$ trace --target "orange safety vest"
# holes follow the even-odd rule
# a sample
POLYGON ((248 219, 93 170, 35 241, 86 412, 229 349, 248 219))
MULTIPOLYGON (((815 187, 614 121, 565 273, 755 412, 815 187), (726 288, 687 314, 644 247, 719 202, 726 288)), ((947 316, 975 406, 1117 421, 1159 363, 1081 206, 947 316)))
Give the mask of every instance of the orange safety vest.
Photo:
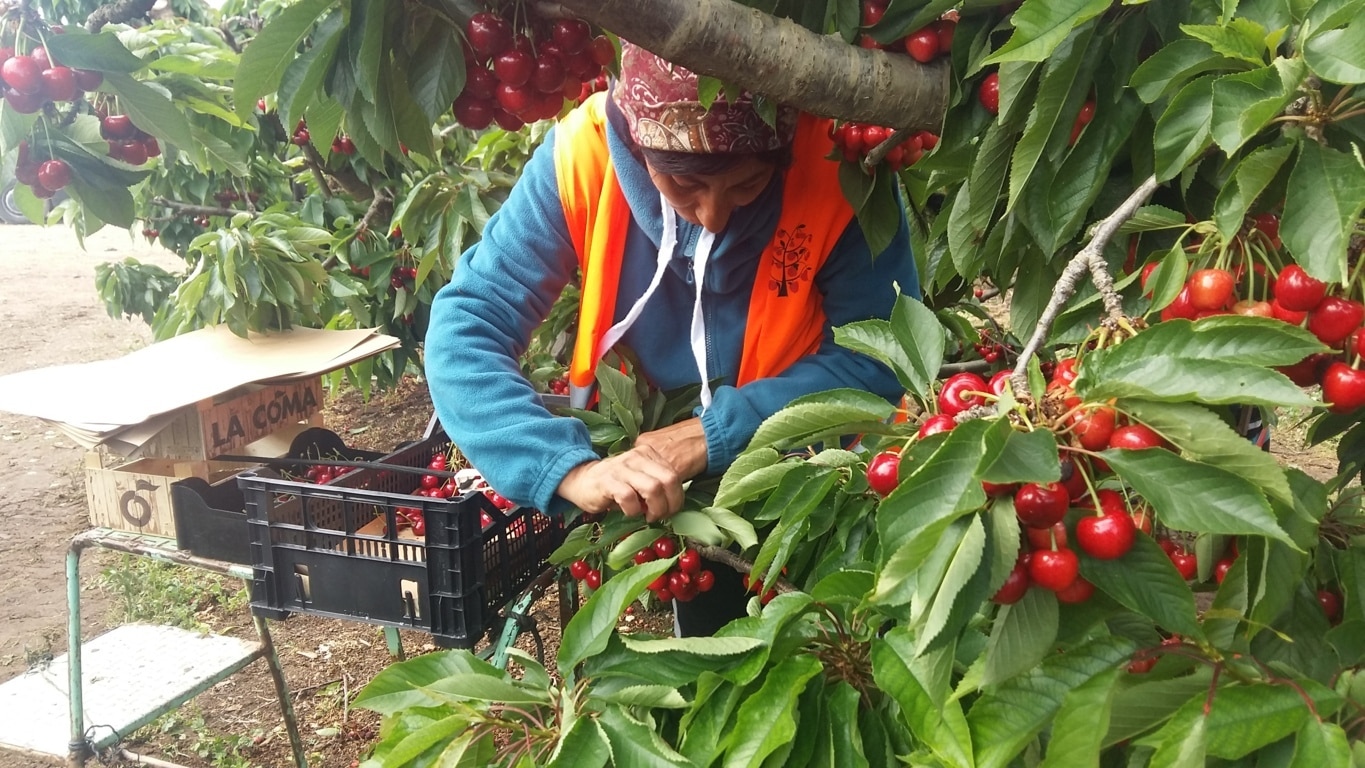
MULTIPOLYGON (((828 134, 829 120, 803 114, 799 122, 793 144, 793 164, 786 170, 782 211, 772 239, 765 248, 751 294, 737 384, 774 376, 801 358, 819 349, 825 321, 822 296, 812 282, 855 213, 839 191, 838 163, 826 159, 833 146, 828 134)), ((568 378, 573 386, 586 387, 593 384, 599 343, 614 321, 617 289, 631 212, 613 168, 607 144, 606 93, 598 93, 560 121, 557 127, 554 159, 561 202, 582 275, 578 332, 568 378)))

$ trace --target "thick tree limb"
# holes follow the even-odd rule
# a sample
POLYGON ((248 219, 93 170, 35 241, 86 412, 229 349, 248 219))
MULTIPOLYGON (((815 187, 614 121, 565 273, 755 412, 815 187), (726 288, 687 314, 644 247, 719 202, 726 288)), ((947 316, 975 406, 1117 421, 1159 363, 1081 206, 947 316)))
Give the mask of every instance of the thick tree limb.
POLYGON ((1010 378, 1010 384, 1016 398, 1023 402, 1028 391, 1026 367, 1028 362, 1039 350, 1065 305, 1077 290, 1081 277, 1088 273, 1101 294, 1107 316, 1111 321, 1122 317, 1122 300, 1114 290, 1112 278, 1102 257, 1103 250, 1122 224, 1129 220, 1154 192, 1159 185, 1154 175, 1146 179, 1118 208, 1097 224, 1090 242, 1069 261, 1057 283, 1031 337, 1021 352, 1015 368, 1010 378))
POLYGON ((155 0, 118 0, 95 10, 87 19, 86 30, 92 33, 98 33, 105 25, 113 23, 123 23, 134 19, 146 17, 155 4, 155 0))
POLYGON ((154 197, 151 202, 155 206, 166 208, 177 214, 196 216, 219 216, 230 217, 243 213, 252 213, 246 210, 185 203, 162 197, 154 197))
POLYGON ((949 95, 949 65, 945 59, 924 66, 907 57, 848 45, 840 39, 811 32, 793 22, 751 9, 729 0, 560 0, 560 6, 662 57, 701 74, 713 76, 782 103, 793 105, 814 114, 910 130, 937 130, 942 122, 949 95))

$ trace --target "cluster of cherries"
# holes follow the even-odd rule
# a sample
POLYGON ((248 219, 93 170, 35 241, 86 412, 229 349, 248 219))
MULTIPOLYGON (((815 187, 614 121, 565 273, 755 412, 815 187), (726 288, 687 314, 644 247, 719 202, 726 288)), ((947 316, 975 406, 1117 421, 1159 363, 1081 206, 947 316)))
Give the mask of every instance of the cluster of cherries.
POLYGON ((522 30, 506 17, 490 11, 473 14, 465 29, 466 85, 451 107, 457 122, 477 131, 495 123, 504 130, 517 130, 526 124, 557 116, 567 100, 578 100, 606 87, 605 66, 615 59, 615 47, 605 36, 595 35, 588 23, 578 18, 559 19, 549 22, 522 13, 517 17, 527 22, 522 30))
POLYGON ((549 393, 557 395, 568 395, 570 390, 570 385, 566 377, 561 377, 548 381, 547 388, 549 393))
POLYGON ((347 134, 342 134, 333 139, 331 146, 331 153, 347 156, 353 156, 356 152, 356 147, 352 139, 347 134))
MULTIPOLYGON (((408 286, 409 281, 415 281, 419 272, 416 267, 411 265, 395 265, 392 269, 390 277, 390 287, 395 292, 408 286)), ((358 273, 368 277, 368 268, 359 268, 364 272, 358 273)))
POLYGON ((0 79, 3 83, 3 96, 8 106, 20 114, 34 114, 46 104, 76 101, 84 92, 97 90, 103 80, 103 75, 97 71, 75 69, 60 65, 52 61, 45 46, 33 47, 27 54, 18 54, 13 47, 0 48, 0 79))
MULTIPOLYGON (((903 51, 920 63, 928 63, 940 57, 950 55, 958 15, 956 11, 949 11, 942 18, 912 32, 903 38, 883 45, 864 34, 858 44, 865 48, 903 51)), ((891 0, 864 0, 862 7, 862 24, 865 29, 871 27, 882 21, 891 0)))
POLYGON ((54 158, 42 161, 32 156, 27 141, 22 141, 19 146, 14 174, 17 181, 28 186, 36 197, 43 199, 49 199, 58 191, 70 183, 72 176, 71 168, 64 160, 54 158))
POLYGON ((1010 353, 1011 349, 1006 343, 996 338, 990 329, 982 328, 979 333, 979 340, 973 344, 973 348, 986 363, 994 364, 1010 353))
POLYGON ((311 134, 304 119, 300 119, 296 125, 294 131, 292 132, 290 142, 296 146, 303 147, 309 144, 311 140, 311 134))
POLYGON ((108 156, 134 166, 141 166, 151 158, 158 157, 161 153, 161 146, 157 140, 135 125, 126 114, 110 114, 102 117, 100 131, 108 146, 108 156))
MULTIPOLYGON (((896 131, 890 128, 853 122, 842 122, 831 127, 830 137, 846 162, 860 162, 876 148, 892 137, 896 131)), ((918 131, 907 136, 885 153, 882 162, 895 173, 918 162, 924 154, 937 146, 940 137, 928 131, 918 131)))

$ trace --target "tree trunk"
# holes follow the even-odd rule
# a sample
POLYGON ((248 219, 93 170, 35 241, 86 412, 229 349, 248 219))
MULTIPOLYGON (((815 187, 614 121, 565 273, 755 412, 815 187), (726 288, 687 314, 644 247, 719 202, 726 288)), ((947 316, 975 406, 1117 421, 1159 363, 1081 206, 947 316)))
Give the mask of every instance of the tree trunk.
POLYGON ((788 20, 777 18, 728 0, 558 0, 563 8, 677 64, 815 114, 896 128, 939 131, 946 109, 949 91, 949 65, 943 58, 925 66, 908 57, 846 44, 840 38, 816 34, 788 20))

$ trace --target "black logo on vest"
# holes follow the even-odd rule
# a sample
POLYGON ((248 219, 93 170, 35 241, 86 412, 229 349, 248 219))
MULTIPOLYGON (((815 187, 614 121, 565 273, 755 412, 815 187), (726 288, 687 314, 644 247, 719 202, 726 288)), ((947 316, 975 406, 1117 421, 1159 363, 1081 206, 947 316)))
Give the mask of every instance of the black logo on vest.
POLYGON ((800 224, 793 232, 783 229, 779 230, 771 252, 769 268, 769 288, 775 291, 778 298, 799 293, 802 283, 810 280, 812 270, 808 263, 810 252, 808 248, 813 236, 806 230, 806 225, 800 224))

